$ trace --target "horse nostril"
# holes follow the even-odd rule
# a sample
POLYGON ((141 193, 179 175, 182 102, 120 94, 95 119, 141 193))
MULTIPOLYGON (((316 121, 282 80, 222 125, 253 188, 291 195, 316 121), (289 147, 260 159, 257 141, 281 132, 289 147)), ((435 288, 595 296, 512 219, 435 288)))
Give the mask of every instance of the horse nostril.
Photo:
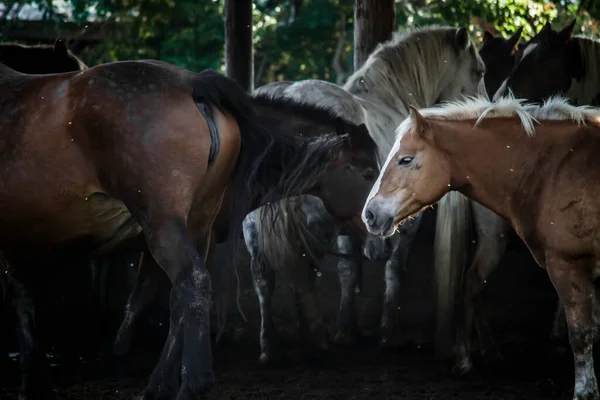
POLYGON ((366 214, 366 218, 367 222, 369 225, 373 225, 375 222, 375 216, 373 212, 369 211, 367 211, 366 214))

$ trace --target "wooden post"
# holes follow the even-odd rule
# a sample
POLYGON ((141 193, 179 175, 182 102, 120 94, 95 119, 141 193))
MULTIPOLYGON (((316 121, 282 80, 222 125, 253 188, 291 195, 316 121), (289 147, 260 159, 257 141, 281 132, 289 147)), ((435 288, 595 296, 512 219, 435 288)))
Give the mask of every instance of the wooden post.
POLYGON ((225 63, 226 75, 234 80, 243 87, 246 91, 252 91, 254 86, 254 65, 252 19, 252 0, 225 0, 225 63))
POLYGON ((377 45, 391 38, 392 33, 395 29, 396 20, 394 0, 355 0, 354 29, 354 71, 360 68, 377 45))

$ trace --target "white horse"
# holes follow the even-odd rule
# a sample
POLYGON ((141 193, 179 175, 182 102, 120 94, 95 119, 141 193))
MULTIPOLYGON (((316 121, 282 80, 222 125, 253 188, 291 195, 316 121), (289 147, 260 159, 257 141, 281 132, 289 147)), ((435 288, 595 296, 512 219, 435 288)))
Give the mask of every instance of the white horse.
MULTIPOLYGON (((362 67, 351 76, 343 87, 321 80, 286 81, 268 84, 255 90, 253 94, 267 94, 308 102, 329 108, 356 125, 366 124, 370 135, 377 142, 380 159, 385 159, 393 145, 395 128, 409 115, 409 106, 425 107, 475 94, 486 94, 483 79, 485 66, 468 34, 466 28, 426 27, 405 35, 396 35, 385 43, 379 45, 362 67)), ((420 212, 411 223, 403 225, 394 238, 394 251, 386 264, 385 277, 386 286, 381 321, 382 335, 380 341, 381 346, 393 345, 397 323, 397 296, 400 280, 406 268, 413 241, 419 229, 422 216, 420 212)), ((443 249, 436 245, 437 265, 436 281, 439 293, 455 290, 460 282, 448 280, 452 276, 446 274, 438 256, 466 263, 466 253, 453 251, 464 247, 445 243, 443 249)), ((458 203, 465 202, 463 195, 449 193, 440 201, 438 214, 443 216, 458 203)), ((437 342, 445 336, 451 337, 448 326, 452 316, 445 312, 437 312, 438 325, 437 342)), ((337 240, 340 252, 346 253, 357 247, 350 236, 339 236, 337 240)), ((448 233, 447 219, 438 217, 436 233, 437 238, 448 233)), ((351 267, 342 267, 346 260, 340 260, 339 273, 349 277, 355 273, 351 267)), ((452 309, 453 304, 445 304, 446 298, 438 295, 438 311, 452 309)), ((353 301, 353 294, 342 294, 342 300, 353 301)), ((465 213, 458 216, 466 221, 470 214, 465 213)), ((342 291, 354 288, 342 286, 342 291)), ((349 280, 356 283, 356 276, 349 280)))

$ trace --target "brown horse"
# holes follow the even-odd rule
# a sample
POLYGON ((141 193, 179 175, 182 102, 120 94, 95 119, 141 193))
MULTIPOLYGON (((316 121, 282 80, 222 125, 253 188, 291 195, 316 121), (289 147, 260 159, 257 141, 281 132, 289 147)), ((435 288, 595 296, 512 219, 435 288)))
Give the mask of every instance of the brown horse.
POLYGON ((24 257, 35 252, 37 257, 75 251, 81 254, 102 255, 120 248, 148 250, 147 260, 154 262, 167 274, 173 286, 170 299, 170 330, 160 358, 142 395, 146 399, 170 396, 176 390, 178 399, 190 399, 213 384, 209 315, 211 282, 205 266, 212 225, 221 206, 225 190, 230 189, 236 205, 229 220, 231 233, 239 235, 242 220, 249 211, 253 198, 269 203, 283 197, 309 191, 326 168, 338 168, 347 163, 363 165, 364 153, 352 147, 353 136, 331 135, 308 139, 290 134, 268 117, 257 117, 249 97, 236 83, 213 71, 195 73, 158 61, 127 61, 99 65, 80 72, 44 76, 22 74, 0 65, 0 169, 4 172, 0 184, 0 241, 8 259, 24 257))
POLYGON ((600 180, 600 164, 596 155, 600 149, 600 110, 572 106, 563 98, 553 98, 541 105, 523 105, 521 100, 502 98, 495 103, 476 98, 467 101, 419 111, 413 107, 410 117, 401 124, 397 131, 397 140, 364 207, 362 218, 371 234, 390 236, 400 223, 424 207, 436 202, 448 191, 457 190, 492 210, 509 221, 541 267, 545 268, 564 306, 575 365, 574 400, 600 400, 592 355, 595 332, 594 320, 597 304, 593 281, 598 275, 598 260, 600 248, 596 232, 599 228, 600 214, 597 202, 600 191, 596 183, 600 180))
MULTIPOLYGON (((297 135, 307 137, 316 137, 333 132, 340 134, 349 133, 353 138, 354 152, 357 156, 354 163, 343 163, 340 168, 331 168, 322 175, 318 185, 312 189, 311 193, 321 198, 331 214, 340 217, 341 222, 348 222, 349 218, 356 217, 358 224, 352 222, 351 226, 359 225, 363 228, 361 234, 366 235, 362 222, 360 222, 359 211, 377 175, 378 167, 377 163, 376 144, 371 138, 364 124, 356 125, 338 116, 331 108, 265 94, 250 97, 257 114, 265 118, 269 117, 273 120, 272 127, 277 130, 284 129, 297 135), (347 193, 353 193, 352 197, 348 198, 347 193)), ((118 355, 123 355, 129 352, 136 322, 141 314, 160 288, 162 272, 159 268, 144 263, 140 265, 132 291, 125 307, 124 317, 115 339, 114 352, 118 355)), ((233 192, 226 191, 223 204, 214 224, 214 232, 218 242, 239 240, 236 236, 231 236, 227 231, 227 222, 230 217, 233 192)), ((213 291, 215 295, 215 310, 219 321, 225 322, 227 316, 225 307, 231 286, 231 282, 221 282, 225 285, 213 291)), ((280 224, 270 224, 266 228, 269 234, 279 236, 286 234, 280 230, 280 224)), ((271 213, 275 207, 279 212, 280 204, 273 204, 265 210, 271 213)), ((284 206, 280 213, 285 214, 289 212, 284 206)), ((286 247, 283 241, 278 243, 279 248, 286 247)), ((224 325, 220 323, 218 334, 222 332, 224 325)), ((250 209, 255 209, 260 204, 256 203, 250 209)), ((281 205, 285 204, 287 200, 281 200, 281 205)))
MULTIPOLYGON (((41 381, 43 377, 39 370, 46 367, 43 354, 39 349, 34 339, 37 335, 34 329, 34 302, 28 287, 17 279, 10 265, 0 253, 0 268, 6 273, 0 274, 1 291, 7 316, 13 316, 17 326, 16 332, 19 343, 19 350, 22 379, 20 393, 24 397, 30 397, 47 389, 46 383, 41 381)), ((0 62, 19 72, 34 74, 47 74, 78 71, 88 67, 68 49, 63 39, 57 38, 54 45, 43 45, 31 46, 9 43, 0 43, 0 62)))

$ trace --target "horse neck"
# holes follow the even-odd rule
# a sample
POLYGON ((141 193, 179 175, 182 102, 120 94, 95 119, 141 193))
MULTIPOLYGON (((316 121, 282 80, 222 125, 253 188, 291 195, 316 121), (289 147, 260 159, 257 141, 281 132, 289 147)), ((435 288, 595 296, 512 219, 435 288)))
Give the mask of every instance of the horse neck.
POLYGON ((578 40, 582 55, 582 61, 584 65, 584 69, 585 73, 583 77, 580 81, 574 79, 568 91, 567 96, 579 105, 597 105, 600 92, 600 42, 585 38, 574 38, 578 40))
POLYGON ((451 186, 462 193, 510 221, 518 217, 520 208, 527 203, 528 193, 535 194, 533 189, 538 181, 536 172, 543 154, 548 152, 545 144, 540 138, 543 133, 530 138, 523 130, 517 118, 490 119, 484 119, 476 128, 473 120, 457 121, 437 121, 433 123, 441 128, 433 129, 435 133, 432 141, 450 163, 451 186))
POLYGON ((390 107, 375 96, 363 95, 358 96, 354 95, 355 98, 365 111, 365 122, 370 135, 377 145, 380 160, 385 160, 394 145, 395 139, 395 131, 398 126, 405 119, 408 114, 396 109, 390 107))

